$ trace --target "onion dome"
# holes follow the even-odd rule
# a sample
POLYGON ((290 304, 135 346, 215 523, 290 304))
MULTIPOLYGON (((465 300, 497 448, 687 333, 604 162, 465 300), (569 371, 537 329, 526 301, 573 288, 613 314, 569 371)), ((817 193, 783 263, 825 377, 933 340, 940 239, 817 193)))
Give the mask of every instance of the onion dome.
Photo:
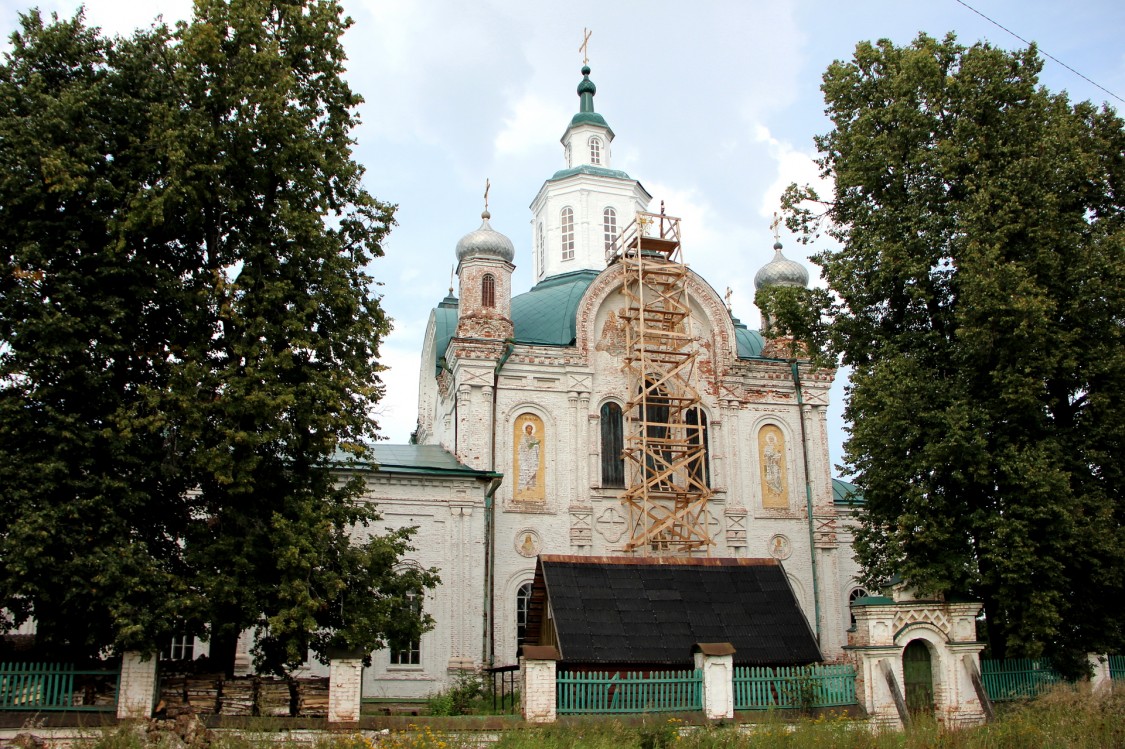
POLYGON ((490 214, 487 210, 482 213, 482 224, 478 229, 463 236, 458 242, 456 248, 456 255, 459 262, 476 257, 498 258, 509 263, 513 262, 515 254, 514 246, 511 240, 503 234, 492 229, 489 223, 490 214))
POLYGON ((608 128, 608 124, 602 116, 594 110, 593 98, 596 93, 596 86, 589 77, 591 70, 587 64, 581 70, 583 78, 578 85, 577 90, 580 100, 580 110, 571 120, 570 127, 585 124, 599 125, 608 128))
POLYGON ((809 279, 808 271, 802 264, 785 258, 782 252, 782 244, 777 240, 773 246, 775 254, 772 260, 761 268, 757 273, 754 280, 755 290, 768 287, 780 286, 785 287, 807 287, 809 279))

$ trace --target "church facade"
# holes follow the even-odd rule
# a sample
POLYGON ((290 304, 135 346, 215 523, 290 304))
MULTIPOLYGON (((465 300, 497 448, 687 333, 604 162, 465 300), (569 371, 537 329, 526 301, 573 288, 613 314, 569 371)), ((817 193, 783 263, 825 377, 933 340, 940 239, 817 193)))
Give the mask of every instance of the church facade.
MULTIPOLYGON (((629 544, 635 525, 621 499, 627 479, 622 450, 629 401, 635 387, 624 364, 627 319, 622 263, 613 262, 613 247, 628 225, 651 209, 652 197, 638 181, 612 165, 614 132, 594 107, 595 88, 586 66, 578 88, 579 108, 562 136, 563 162, 533 199, 529 250, 520 250, 492 226, 486 209, 481 225, 456 243, 458 288, 432 310, 425 336, 420 370, 417 445, 374 447, 366 497, 379 505, 386 525, 418 527, 411 564, 439 568, 443 583, 421 603, 437 625, 419 640, 375 653, 363 680, 366 697, 421 697, 440 690, 461 669, 515 663, 538 555, 628 556, 669 553, 667 549, 629 544), (510 281, 516 262, 532 263, 532 289, 514 294, 510 281)), ((709 282, 689 270, 682 281, 690 309, 687 325, 695 350, 690 379, 698 398, 692 425, 704 448, 696 476, 707 486, 706 511, 697 519, 709 544, 689 552, 695 556, 778 559, 826 660, 841 658, 850 625, 848 599, 860 594, 852 555, 847 484, 831 479, 825 409, 834 373, 789 358, 785 341, 772 341, 741 323, 709 282)), ((783 257, 778 243, 773 259, 759 271, 755 285, 808 283, 807 270, 783 257)))

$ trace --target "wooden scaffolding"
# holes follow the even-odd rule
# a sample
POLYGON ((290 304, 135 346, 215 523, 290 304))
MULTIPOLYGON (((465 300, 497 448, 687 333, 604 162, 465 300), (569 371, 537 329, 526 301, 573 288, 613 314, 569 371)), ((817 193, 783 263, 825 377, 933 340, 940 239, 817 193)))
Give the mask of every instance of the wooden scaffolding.
POLYGON ((692 383, 699 351, 691 327, 691 314, 685 282, 688 271, 681 258, 680 219, 664 215, 662 205, 660 214, 638 212, 607 252, 607 263, 621 262, 625 273, 622 292, 625 297, 625 370, 629 376, 629 398, 624 409, 626 487, 621 500, 629 514, 629 537, 623 549, 644 554, 684 554, 711 548, 709 501, 712 495, 706 475, 706 443, 700 397, 692 383))

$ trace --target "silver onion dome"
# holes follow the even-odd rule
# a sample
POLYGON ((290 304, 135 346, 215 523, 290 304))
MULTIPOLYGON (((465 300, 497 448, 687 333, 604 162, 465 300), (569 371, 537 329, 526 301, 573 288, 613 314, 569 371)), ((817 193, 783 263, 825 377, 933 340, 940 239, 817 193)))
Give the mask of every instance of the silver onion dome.
POLYGON ((494 230, 489 224, 490 214, 487 210, 482 213, 482 224, 478 229, 463 236, 456 245, 456 254, 459 262, 472 257, 495 257, 510 263, 514 260, 515 251, 514 246, 510 239, 501 233, 494 230))
POLYGON ((780 242, 776 242, 773 246, 775 254, 772 260, 761 268, 757 273, 754 280, 755 290, 767 287, 779 286, 798 287, 807 287, 809 279, 808 271, 802 264, 785 258, 782 252, 782 246, 780 242))

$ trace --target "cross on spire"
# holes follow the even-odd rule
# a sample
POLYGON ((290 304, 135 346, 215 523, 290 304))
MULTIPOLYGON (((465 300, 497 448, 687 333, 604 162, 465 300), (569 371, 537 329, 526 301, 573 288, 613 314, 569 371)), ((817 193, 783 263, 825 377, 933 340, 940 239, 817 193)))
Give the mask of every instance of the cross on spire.
POLYGON ((490 187, 490 180, 486 177, 486 184, 484 192, 484 210, 487 214, 488 210, 488 198, 490 187))
POLYGON ((773 214, 773 219, 770 224, 770 226, 776 243, 780 241, 779 233, 780 235, 780 230, 781 218, 776 211, 773 214))
POLYGON ((584 38, 583 42, 577 50, 583 54, 583 64, 588 65, 588 43, 593 32, 584 28, 583 32, 584 34, 584 38))

